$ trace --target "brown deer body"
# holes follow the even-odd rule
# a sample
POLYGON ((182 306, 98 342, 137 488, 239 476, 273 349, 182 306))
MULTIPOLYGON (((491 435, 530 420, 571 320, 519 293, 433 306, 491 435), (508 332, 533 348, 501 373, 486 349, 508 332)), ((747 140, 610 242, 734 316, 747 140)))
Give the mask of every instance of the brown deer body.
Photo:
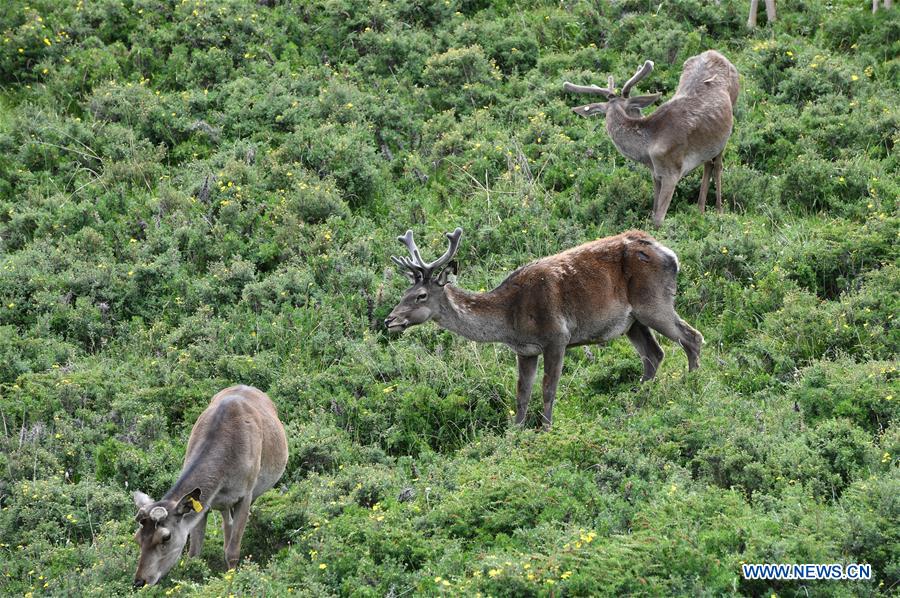
POLYGON ((516 424, 524 422, 540 355, 544 356, 543 401, 543 426, 548 429, 552 422, 552 411, 566 348, 572 346, 605 342, 625 334, 633 344, 643 363, 643 381, 654 377, 664 354, 649 329, 654 329, 682 346, 687 353, 690 371, 697 368, 703 339, 701 334, 682 320, 674 310, 678 263, 676 255, 643 231, 632 231, 593 241, 531 263, 516 270, 494 290, 475 294, 448 284, 446 275, 456 270, 455 262, 450 261, 457 250, 462 230, 447 235, 451 246, 443 257, 430 264, 423 263, 410 231, 398 238, 408 246, 412 258, 391 258, 407 270, 413 283, 385 321, 388 331, 399 331, 432 319, 440 326, 474 341, 504 343, 517 354, 518 370, 516 424))
POLYGON ((192 429, 181 474, 177 482, 159 502, 140 492, 135 492, 134 501, 139 510, 136 519, 141 526, 134 537, 142 550, 133 586, 155 585, 179 559, 185 544, 190 536, 189 557, 199 555, 204 540, 207 518, 211 508, 222 512, 226 564, 230 568, 237 567, 241 541, 251 505, 256 498, 275 484, 284 472, 288 456, 286 436, 274 405, 266 394, 256 388, 240 385, 227 388, 216 394, 207 408, 199 417, 192 429))
POLYGON ((649 116, 643 118, 640 111, 658 100, 661 94, 629 97, 630 89, 653 70, 653 62, 647 61, 623 87, 620 96, 615 94, 613 79, 609 77, 608 88, 576 85, 566 82, 563 89, 572 92, 604 95, 608 101, 573 108, 574 112, 585 117, 603 113, 606 117, 606 129, 617 149, 625 156, 648 167, 652 171, 654 187, 653 225, 659 226, 665 218, 677 181, 702 163, 704 169, 698 201, 700 210, 704 212, 710 176, 714 176, 716 184, 716 209, 721 212, 721 185, 722 155, 733 128, 733 108, 739 92, 738 73, 734 66, 718 52, 710 50, 686 60, 676 94, 649 116))

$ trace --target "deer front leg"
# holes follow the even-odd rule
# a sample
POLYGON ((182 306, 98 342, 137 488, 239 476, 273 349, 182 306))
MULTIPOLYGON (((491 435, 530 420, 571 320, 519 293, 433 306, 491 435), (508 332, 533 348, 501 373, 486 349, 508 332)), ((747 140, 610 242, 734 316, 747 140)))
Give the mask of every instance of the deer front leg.
POLYGON ((750 9, 747 24, 748 28, 752 28, 756 27, 757 21, 758 4, 758 0, 751 0, 750 5, 750 9))
POLYGON ((653 177, 653 204, 652 213, 656 213, 658 206, 660 187, 660 178, 654 172, 653 177))
POLYGON ((543 401, 543 417, 542 426, 545 431, 550 430, 552 423, 552 412, 557 388, 562 368, 566 345, 548 347, 544 352, 544 374, 542 387, 543 401))
POLYGON ((659 198, 652 217, 652 222, 654 226, 659 227, 663 222, 673 195, 675 187, 679 179, 678 174, 661 175, 659 198))
POLYGON ((636 320, 627 333, 627 336, 637 351, 641 359, 644 371, 641 381, 644 382, 653 379, 664 356, 664 352, 655 339, 647 326, 636 320))
POLYGON ((515 425, 522 425, 525 419, 536 373, 538 356, 529 356, 517 355, 518 372, 518 376, 516 396, 517 408, 515 420, 515 425))
POLYGON ((189 537, 189 557, 195 557, 200 554, 204 540, 209 510, 206 510, 201 516, 200 520, 197 524, 191 531, 189 537))
POLYGON ((713 161, 705 162, 698 199, 698 206, 701 214, 705 212, 705 208, 710 179, 710 175, 713 170, 713 161))
POLYGON ((230 533, 225 540, 225 556, 227 565, 229 569, 233 569, 237 567, 240 557, 240 546, 245 527, 248 521, 251 498, 248 496, 241 499, 237 504, 232 507, 233 518, 233 522, 230 528, 230 533))

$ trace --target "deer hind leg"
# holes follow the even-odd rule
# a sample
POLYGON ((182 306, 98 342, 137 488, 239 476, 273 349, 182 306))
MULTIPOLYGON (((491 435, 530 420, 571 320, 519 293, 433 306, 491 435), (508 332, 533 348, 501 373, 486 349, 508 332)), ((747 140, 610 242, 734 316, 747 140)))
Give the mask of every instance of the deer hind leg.
POLYGON ((545 431, 549 430, 552 424, 552 413, 558 384, 561 374, 566 345, 564 344, 560 346, 551 346, 544 350, 544 374, 542 386, 543 402, 543 413, 542 426, 545 431))
POLYGON ((525 419, 532 391, 532 387, 536 376, 538 356, 529 356, 517 355, 518 373, 517 389, 516 394, 517 408, 515 420, 515 425, 522 425, 525 419))
POLYGON ((632 326, 626 334, 628 338, 634 346, 642 361, 644 371, 641 380, 643 382, 653 379, 660 364, 664 357, 664 352, 655 339, 647 326, 639 322, 635 321, 632 326))
POLYGON ((704 167, 698 199, 698 206, 701 214, 705 212, 706 201, 710 180, 710 176, 714 169, 713 161, 704 162, 704 167))
POLYGON ((723 167, 723 150, 713 161, 713 167, 716 190, 716 209, 718 213, 722 213, 723 209, 722 204, 722 193, 721 178, 723 167))
POLYGON ((201 551, 204 542, 209 510, 207 510, 202 514, 201 519, 195 527, 191 531, 189 535, 189 557, 195 557, 199 555, 201 551))
POLYGON ((662 224, 668 209, 677 183, 680 177, 677 174, 673 175, 669 174, 660 176, 660 189, 658 199, 652 217, 652 222, 654 226, 658 227, 662 224))

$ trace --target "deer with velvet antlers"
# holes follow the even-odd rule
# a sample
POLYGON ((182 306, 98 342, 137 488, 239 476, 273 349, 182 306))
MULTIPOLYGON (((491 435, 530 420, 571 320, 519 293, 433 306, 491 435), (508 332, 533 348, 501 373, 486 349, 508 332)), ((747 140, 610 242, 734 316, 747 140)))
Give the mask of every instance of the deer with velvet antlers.
POLYGON ((675 254, 648 234, 635 230, 590 242, 518 268, 491 292, 473 293, 449 284, 448 276, 457 272, 455 257, 463 230, 459 228, 448 234, 449 248, 440 258, 430 263, 424 262, 410 230, 397 239, 407 246, 410 256, 390 258, 406 272, 412 284, 384 322, 390 332, 401 332, 410 327, 433 319, 438 325, 473 341, 506 343, 517 355, 518 369, 515 424, 524 424, 540 354, 544 359, 542 427, 550 429, 554 401, 567 347, 606 342, 625 333, 643 362, 643 382, 653 378, 665 354, 651 332, 652 328, 680 345, 687 354, 689 370, 698 368, 703 336, 680 318, 673 307, 679 263, 675 254))
POLYGON ((665 218, 677 181, 702 163, 704 168, 698 202, 701 214, 705 208, 710 175, 716 179, 716 211, 722 211, 721 189, 722 156, 733 127, 733 110, 739 91, 738 71, 724 56, 712 49, 687 59, 675 95, 646 118, 640 111, 656 102, 662 94, 630 97, 633 87, 653 70, 654 62, 648 61, 623 85, 620 95, 616 94, 612 75, 608 79, 608 88, 601 88, 595 85, 583 86, 565 82, 564 89, 570 92, 603 95, 608 101, 575 107, 573 111, 584 117, 605 114, 607 132, 618 150, 625 156, 650 168, 653 174, 654 194, 652 221, 658 227, 665 218))

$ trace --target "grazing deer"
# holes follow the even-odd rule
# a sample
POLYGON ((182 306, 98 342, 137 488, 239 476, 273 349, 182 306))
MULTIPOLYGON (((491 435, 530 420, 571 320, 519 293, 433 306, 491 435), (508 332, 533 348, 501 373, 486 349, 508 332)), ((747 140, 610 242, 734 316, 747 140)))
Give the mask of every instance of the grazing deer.
POLYGON ((651 333, 651 328, 680 344, 687 354, 690 371, 698 367, 703 336, 680 318, 674 308, 678 262, 676 255, 649 235, 637 230, 589 242, 514 270, 495 290, 482 293, 469 292, 448 283, 448 275, 457 271, 456 261, 451 261, 458 250, 462 229, 447 234, 450 248, 435 262, 424 263, 410 231, 398 238, 407 248, 411 257, 391 258, 410 277, 412 284, 384 322, 389 331, 398 332, 433 319, 439 326, 478 342, 503 342, 517 354, 518 368, 516 425, 524 422, 536 372, 538 355, 544 355, 543 401, 543 428, 550 429, 555 396, 566 347, 604 342, 626 334, 644 363, 642 382, 653 378, 665 354, 651 333))
POLYGON ((662 94, 629 97, 631 89, 653 70, 653 61, 647 61, 623 86, 620 96, 616 95, 612 75, 608 79, 608 88, 575 85, 566 81, 564 89, 571 92, 604 95, 608 101, 572 108, 574 112, 585 117, 602 113, 606 115, 606 129, 615 146, 623 155, 650 168, 653 174, 654 191, 653 224, 659 226, 666 215, 676 184, 681 178, 700 164, 705 164, 698 201, 701 213, 705 210, 710 173, 716 178, 716 210, 722 211, 721 193, 722 154, 732 131, 733 109, 739 90, 738 73, 734 66, 718 52, 710 50, 686 60, 676 94, 649 116, 643 118, 640 111, 656 102, 662 94))
POLYGON ((140 527, 135 535, 141 554, 133 585, 137 588, 156 584, 178 561, 186 542, 190 536, 189 557, 197 556, 202 548, 209 509, 220 510, 223 521, 225 558, 228 568, 235 568, 239 562, 240 546, 250 507, 256 498, 275 484, 284 472, 288 456, 286 436, 275 406, 266 394, 253 387, 239 385, 220 390, 194 424, 188 443, 184 464, 178 481, 161 500, 155 501, 142 492, 134 492, 134 501, 139 510, 136 517, 140 527))

